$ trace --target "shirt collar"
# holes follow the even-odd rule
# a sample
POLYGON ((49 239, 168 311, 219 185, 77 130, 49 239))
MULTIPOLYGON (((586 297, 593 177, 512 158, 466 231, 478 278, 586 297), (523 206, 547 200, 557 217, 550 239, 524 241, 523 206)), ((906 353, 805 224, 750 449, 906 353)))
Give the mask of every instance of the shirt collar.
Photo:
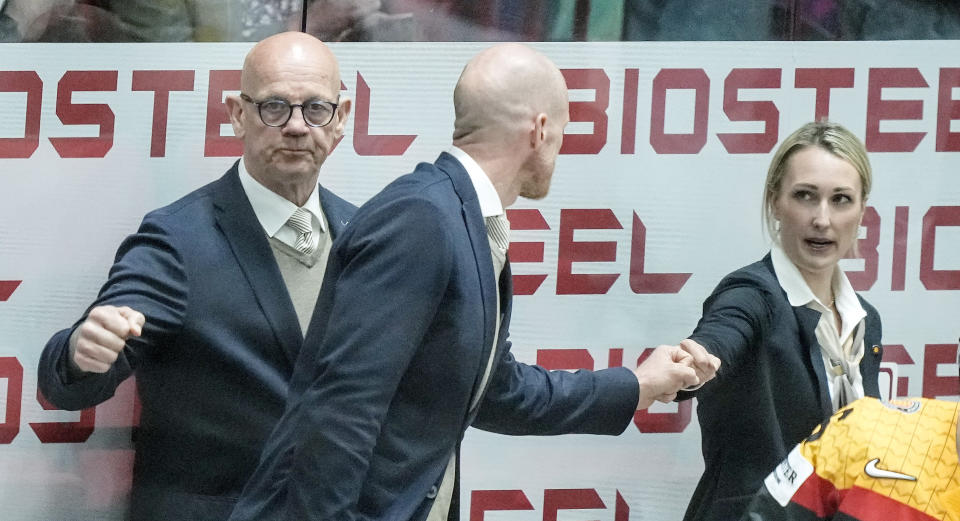
POLYGON ((477 194, 481 212, 484 217, 494 216, 503 214, 504 210, 498 194, 492 182, 478 163, 463 150, 455 146, 451 146, 448 153, 457 159, 467 172, 474 188, 477 194))
POLYGON ((789 258, 778 244, 774 244, 771 249, 770 254, 775 273, 781 287, 786 293, 790 304, 795 307, 804 306, 813 301, 820 302, 812 292, 796 266, 789 258))
MULTIPOLYGON (((793 307, 805 306, 815 301, 822 309, 827 310, 825 303, 819 301, 807 284, 799 270, 782 249, 779 244, 774 244, 771 249, 770 254, 775 273, 782 289, 786 292, 788 300, 793 307)), ((835 304, 843 320, 845 332, 867 315, 848 279, 839 266, 835 266, 833 279, 835 300, 835 304)))
MULTIPOLYGON (((268 236, 274 237, 298 207, 293 203, 266 187, 251 176, 245 167, 243 157, 238 164, 240 182, 250 202, 256 216, 268 236)), ((321 232, 326 232, 320 206, 318 190, 314 187, 303 208, 311 212, 319 223, 321 232)))

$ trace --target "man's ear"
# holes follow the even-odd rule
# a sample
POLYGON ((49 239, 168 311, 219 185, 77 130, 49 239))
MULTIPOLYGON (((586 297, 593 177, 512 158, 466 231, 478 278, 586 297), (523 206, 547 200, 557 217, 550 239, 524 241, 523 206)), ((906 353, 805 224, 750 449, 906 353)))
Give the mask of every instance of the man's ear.
POLYGON ((226 106, 233 130, 234 134, 237 138, 243 138, 244 134, 243 114, 244 115, 243 101, 238 95, 227 95, 225 102, 226 106))
POLYGON ((534 120, 534 126, 531 133, 531 147, 536 149, 543 145, 546 140, 547 129, 546 125, 547 121, 547 115, 544 113, 538 113, 534 120))
POLYGON ((343 97, 337 107, 336 126, 334 130, 335 138, 338 139, 343 136, 345 125, 348 120, 351 113, 352 105, 352 99, 343 97))

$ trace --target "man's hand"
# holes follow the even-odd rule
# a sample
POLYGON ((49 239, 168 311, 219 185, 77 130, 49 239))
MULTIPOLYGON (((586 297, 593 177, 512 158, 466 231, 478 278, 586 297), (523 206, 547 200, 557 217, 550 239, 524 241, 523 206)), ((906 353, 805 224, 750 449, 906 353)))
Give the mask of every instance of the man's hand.
POLYGON ((69 345, 70 349, 70 359, 77 369, 87 372, 105 373, 109 370, 126 344, 126 340, 131 336, 140 336, 145 322, 144 315, 128 307, 118 307, 106 305, 93 308, 85 321, 78 326, 71 336, 69 345))
POLYGON ((658 346, 651 354, 635 371, 640 388, 637 410, 646 409, 656 401, 667 403, 675 399, 677 392, 683 389, 694 388, 713 378, 721 362, 694 341, 685 340, 678 346, 664 345, 658 346))

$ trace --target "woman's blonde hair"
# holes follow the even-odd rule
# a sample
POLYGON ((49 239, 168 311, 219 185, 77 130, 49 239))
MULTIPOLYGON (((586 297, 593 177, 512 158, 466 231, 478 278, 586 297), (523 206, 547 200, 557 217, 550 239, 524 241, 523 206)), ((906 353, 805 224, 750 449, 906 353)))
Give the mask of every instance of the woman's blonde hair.
POLYGON ((849 162, 860 176, 862 200, 864 204, 870 192, 872 180, 872 173, 865 146, 854 134, 839 124, 827 121, 806 123, 783 140, 772 159, 768 171, 764 188, 762 221, 772 239, 778 242, 778 231, 775 224, 776 220, 773 215, 773 204, 780 191, 788 160, 797 152, 808 147, 819 147, 849 162))

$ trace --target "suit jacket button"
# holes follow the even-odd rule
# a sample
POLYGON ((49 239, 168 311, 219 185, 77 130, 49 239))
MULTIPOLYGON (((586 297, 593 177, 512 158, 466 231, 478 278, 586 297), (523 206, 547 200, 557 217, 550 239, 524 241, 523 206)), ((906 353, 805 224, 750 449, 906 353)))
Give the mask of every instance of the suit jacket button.
POLYGON ((426 497, 429 499, 435 499, 438 493, 438 489, 436 485, 432 486, 431 487, 427 493, 426 497))

